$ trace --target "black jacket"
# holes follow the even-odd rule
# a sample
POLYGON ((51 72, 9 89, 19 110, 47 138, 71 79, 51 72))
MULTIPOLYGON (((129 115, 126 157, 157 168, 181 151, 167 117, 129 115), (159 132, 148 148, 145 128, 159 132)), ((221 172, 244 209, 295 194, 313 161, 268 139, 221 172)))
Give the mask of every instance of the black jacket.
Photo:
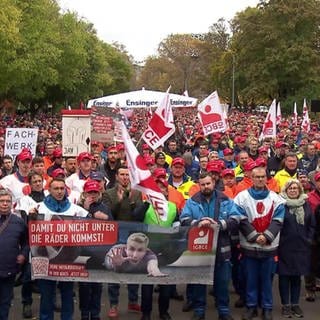
POLYGON ((23 220, 19 217, 11 213, 9 216, 0 216, 0 229, 5 220, 10 218, 9 223, 1 233, 0 236, 0 278, 5 278, 14 275, 19 272, 20 265, 17 264, 17 255, 23 254, 27 261, 29 251, 28 240, 27 227, 23 220))

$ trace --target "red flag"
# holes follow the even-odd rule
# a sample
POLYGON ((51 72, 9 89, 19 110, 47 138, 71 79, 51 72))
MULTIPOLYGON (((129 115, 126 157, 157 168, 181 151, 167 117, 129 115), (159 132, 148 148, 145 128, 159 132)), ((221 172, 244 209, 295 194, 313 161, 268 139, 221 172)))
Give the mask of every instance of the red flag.
POLYGON ((175 127, 173 119, 172 107, 171 106, 169 93, 170 87, 169 87, 163 99, 154 113, 149 123, 147 128, 142 136, 143 140, 154 150, 161 145, 163 145, 166 140, 175 132, 175 127))
POLYGON ((161 220, 166 220, 168 212, 168 203, 165 197, 161 192, 158 186, 152 176, 150 171, 147 167, 145 160, 139 153, 133 143, 123 122, 122 123, 122 139, 124 143, 127 162, 128 163, 129 173, 131 183, 131 187, 145 193, 153 207, 158 214, 158 218, 161 220))

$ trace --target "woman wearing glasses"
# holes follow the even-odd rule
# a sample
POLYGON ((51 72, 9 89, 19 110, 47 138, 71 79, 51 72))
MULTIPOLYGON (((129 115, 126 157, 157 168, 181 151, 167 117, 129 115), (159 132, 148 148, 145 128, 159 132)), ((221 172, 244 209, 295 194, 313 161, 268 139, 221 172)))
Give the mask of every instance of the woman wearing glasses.
POLYGON ((286 199, 284 224, 280 234, 278 271, 279 275, 279 288, 282 306, 282 316, 289 318, 293 316, 303 318, 303 312, 299 306, 301 283, 301 275, 309 274, 310 265, 311 243, 314 232, 315 223, 313 214, 309 205, 306 200, 307 196, 303 191, 303 187, 299 181, 295 179, 290 179, 285 185, 282 191, 282 197, 286 199))

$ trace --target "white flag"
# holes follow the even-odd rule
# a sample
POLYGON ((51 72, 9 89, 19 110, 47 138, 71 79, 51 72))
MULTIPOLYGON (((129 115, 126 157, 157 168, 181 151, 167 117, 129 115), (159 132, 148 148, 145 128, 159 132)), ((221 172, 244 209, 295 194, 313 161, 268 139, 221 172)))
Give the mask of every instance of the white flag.
POLYGON ((276 122, 276 123, 278 126, 281 122, 282 118, 281 111, 280 102, 278 102, 277 107, 276 122))
POLYGON ((142 136, 143 140, 154 150, 161 145, 163 145, 166 140, 175 132, 175 127, 173 119, 172 107, 170 101, 169 90, 170 92, 170 87, 169 87, 163 99, 154 113, 149 123, 147 128, 142 136))
POLYGON ((293 124, 296 126, 298 122, 298 118, 297 107, 296 101, 294 104, 293 119, 293 124))
POLYGON ((214 132, 225 132, 227 129, 225 118, 219 98, 217 91, 215 91, 205 99, 198 105, 198 117, 201 122, 203 127, 204 135, 206 136, 214 132))
POLYGON ((308 113, 308 107, 307 109, 306 99, 304 99, 303 110, 303 118, 301 126, 302 131, 307 132, 311 131, 310 130, 310 121, 308 113))
POLYGON ((263 126, 260 136, 260 140, 261 140, 267 137, 276 137, 276 100, 274 99, 270 107, 264 123, 263 126))
POLYGON ((168 211, 168 202, 153 178, 150 171, 147 166, 145 160, 139 153, 132 141, 124 123, 122 121, 122 139, 124 143, 125 148, 125 152, 128 165, 131 187, 145 193, 156 212, 157 212, 159 221, 167 219, 168 211))

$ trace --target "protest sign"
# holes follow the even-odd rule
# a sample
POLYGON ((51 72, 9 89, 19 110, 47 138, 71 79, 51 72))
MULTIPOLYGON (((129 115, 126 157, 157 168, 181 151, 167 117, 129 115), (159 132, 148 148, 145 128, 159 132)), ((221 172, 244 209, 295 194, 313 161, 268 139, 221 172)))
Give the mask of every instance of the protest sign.
POLYGON ((4 154, 9 155, 15 160, 16 155, 20 153, 23 148, 28 148, 31 152, 34 158, 36 152, 36 148, 38 133, 38 129, 34 128, 6 128, 4 154))
POLYGON ((86 152, 90 151, 91 132, 91 128, 90 119, 91 110, 62 110, 62 138, 63 156, 76 156, 82 152, 86 152))
POLYGON ((51 220, 43 221, 40 214, 38 220, 29 222, 29 237, 32 256, 31 261, 33 278, 40 278, 56 280, 125 283, 173 284, 184 283, 197 283, 212 284, 217 239, 218 235, 218 225, 211 228, 183 227, 167 228, 140 223, 79 219, 72 219, 62 216, 53 216, 51 220), (166 277, 148 277, 147 264, 152 259, 156 259, 161 272, 167 275, 166 277), (138 252, 142 252, 139 258, 130 256, 130 248, 137 244, 141 246, 141 238, 146 245, 138 252))

